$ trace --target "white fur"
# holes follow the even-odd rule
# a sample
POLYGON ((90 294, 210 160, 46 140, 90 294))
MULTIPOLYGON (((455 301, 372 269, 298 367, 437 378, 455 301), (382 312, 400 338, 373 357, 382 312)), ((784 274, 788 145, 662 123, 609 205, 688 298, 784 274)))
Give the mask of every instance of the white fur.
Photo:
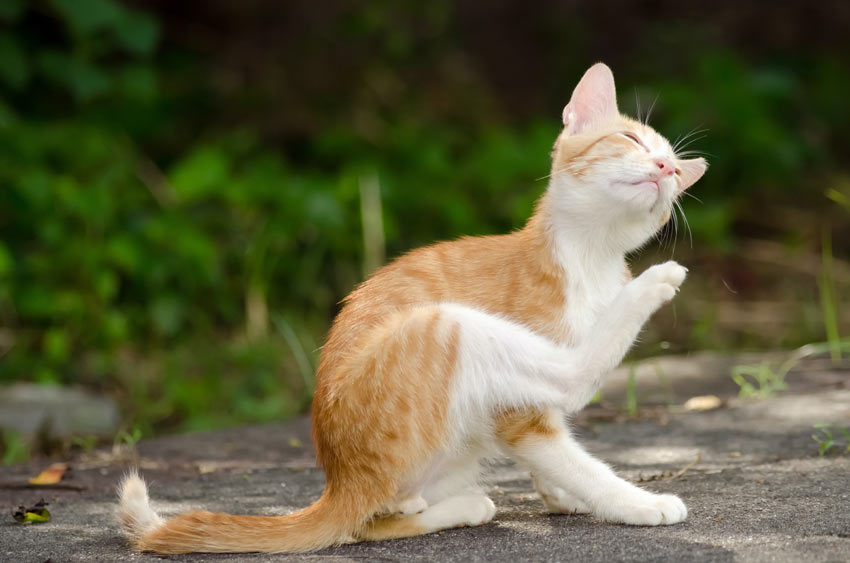
POLYGON ((161 517, 154 512, 151 507, 146 486, 136 470, 131 470, 124 478, 119 487, 118 519, 124 535, 131 540, 137 540, 163 523, 161 517))
POLYGON ((390 514, 398 514, 407 515, 419 513, 428 508, 428 504, 421 495, 415 495, 406 497, 388 507, 384 512, 390 514))
POLYGON ((538 443, 526 442, 517 446, 513 452, 518 460, 533 468, 537 477, 548 484, 555 483, 569 496, 580 500, 595 516, 609 521, 637 525, 653 525, 678 523, 687 517, 687 509, 681 500, 672 495, 659 495, 648 492, 617 477, 609 467, 583 450, 565 430, 555 439, 541 439, 538 443))
POLYGON ((587 514, 591 511, 586 503, 544 478, 532 473, 532 481, 549 513, 556 514, 587 514))
POLYGON ((489 498, 481 493, 477 495, 466 495, 446 498, 416 515, 416 522, 430 532, 461 526, 476 526, 489 522, 494 516, 496 511, 495 506, 489 498))

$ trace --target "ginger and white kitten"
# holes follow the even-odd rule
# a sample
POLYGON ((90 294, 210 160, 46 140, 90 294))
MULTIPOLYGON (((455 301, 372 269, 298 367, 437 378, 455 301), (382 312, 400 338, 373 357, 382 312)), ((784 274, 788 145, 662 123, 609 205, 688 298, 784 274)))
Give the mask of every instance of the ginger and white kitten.
POLYGON ((326 478, 325 490, 315 504, 295 514, 271 517, 190 512, 164 521, 150 508, 145 483, 134 473, 122 482, 119 512, 124 532, 136 549, 166 554, 187 552, 304 551, 351 541, 397 538, 490 521, 497 509, 476 483, 482 459, 505 453, 531 470, 535 486, 550 513, 590 513, 603 520, 636 525, 674 524, 685 519, 688 511, 679 497, 650 493, 616 476, 608 466, 586 453, 569 432, 563 416, 580 410, 596 393, 606 375, 619 364, 648 318, 675 295, 687 272, 673 261, 654 266, 632 279, 623 256, 646 242, 669 219, 675 199, 706 172, 704 159, 679 160, 668 141, 646 125, 619 114, 611 69, 599 62, 584 74, 563 112, 564 127, 555 144, 550 184, 525 228, 509 235, 459 239, 415 250, 379 270, 348 297, 322 351, 313 406, 313 437, 326 478))

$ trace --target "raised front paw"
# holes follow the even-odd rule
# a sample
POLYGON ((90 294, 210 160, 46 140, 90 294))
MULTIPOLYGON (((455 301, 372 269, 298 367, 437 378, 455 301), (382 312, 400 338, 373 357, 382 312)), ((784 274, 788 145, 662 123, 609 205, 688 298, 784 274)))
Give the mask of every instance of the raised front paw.
POLYGON ((613 500, 596 512, 598 516, 608 521, 633 525, 646 526, 669 525, 684 521, 687 516, 687 508, 680 498, 674 495, 665 494, 661 495, 644 492, 644 494, 636 495, 628 495, 613 500))
POLYGON ((687 269, 674 261, 670 261, 652 266, 645 271, 634 281, 640 294, 638 298, 643 300, 653 311, 673 298, 686 277, 687 269))

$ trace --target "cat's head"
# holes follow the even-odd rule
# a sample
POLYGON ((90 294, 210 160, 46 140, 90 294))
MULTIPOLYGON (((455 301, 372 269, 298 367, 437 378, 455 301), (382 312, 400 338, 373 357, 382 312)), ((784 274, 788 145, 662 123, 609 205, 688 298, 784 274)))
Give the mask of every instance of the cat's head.
POLYGON ((622 244, 629 250, 641 244, 661 228, 669 218, 675 201, 681 193, 695 183, 705 172, 707 165, 703 158, 685 159, 679 158, 668 140, 646 124, 620 114, 617 107, 615 83, 611 70, 604 64, 598 63, 588 69, 576 87, 569 102, 563 110, 563 129, 554 146, 550 191, 558 213, 574 219, 587 219, 609 228, 621 230, 622 244))

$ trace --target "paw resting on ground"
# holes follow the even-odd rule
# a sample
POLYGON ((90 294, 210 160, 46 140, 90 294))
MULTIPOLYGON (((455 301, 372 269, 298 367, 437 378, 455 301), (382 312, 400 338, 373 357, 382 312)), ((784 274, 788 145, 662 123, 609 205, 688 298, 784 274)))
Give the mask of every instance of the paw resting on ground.
POLYGON ((466 495, 468 496, 457 497, 458 513, 460 516, 459 526, 478 526, 487 523, 492 520, 496 512, 496 507, 489 497, 482 495, 466 495))
POLYGON ((599 515, 608 521, 633 525, 644 526, 669 525, 684 521, 687 516, 687 509, 684 503, 677 496, 667 494, 661 495, 646 493, 638 498, 626 498, 603 510, 599 511, 599 515))

